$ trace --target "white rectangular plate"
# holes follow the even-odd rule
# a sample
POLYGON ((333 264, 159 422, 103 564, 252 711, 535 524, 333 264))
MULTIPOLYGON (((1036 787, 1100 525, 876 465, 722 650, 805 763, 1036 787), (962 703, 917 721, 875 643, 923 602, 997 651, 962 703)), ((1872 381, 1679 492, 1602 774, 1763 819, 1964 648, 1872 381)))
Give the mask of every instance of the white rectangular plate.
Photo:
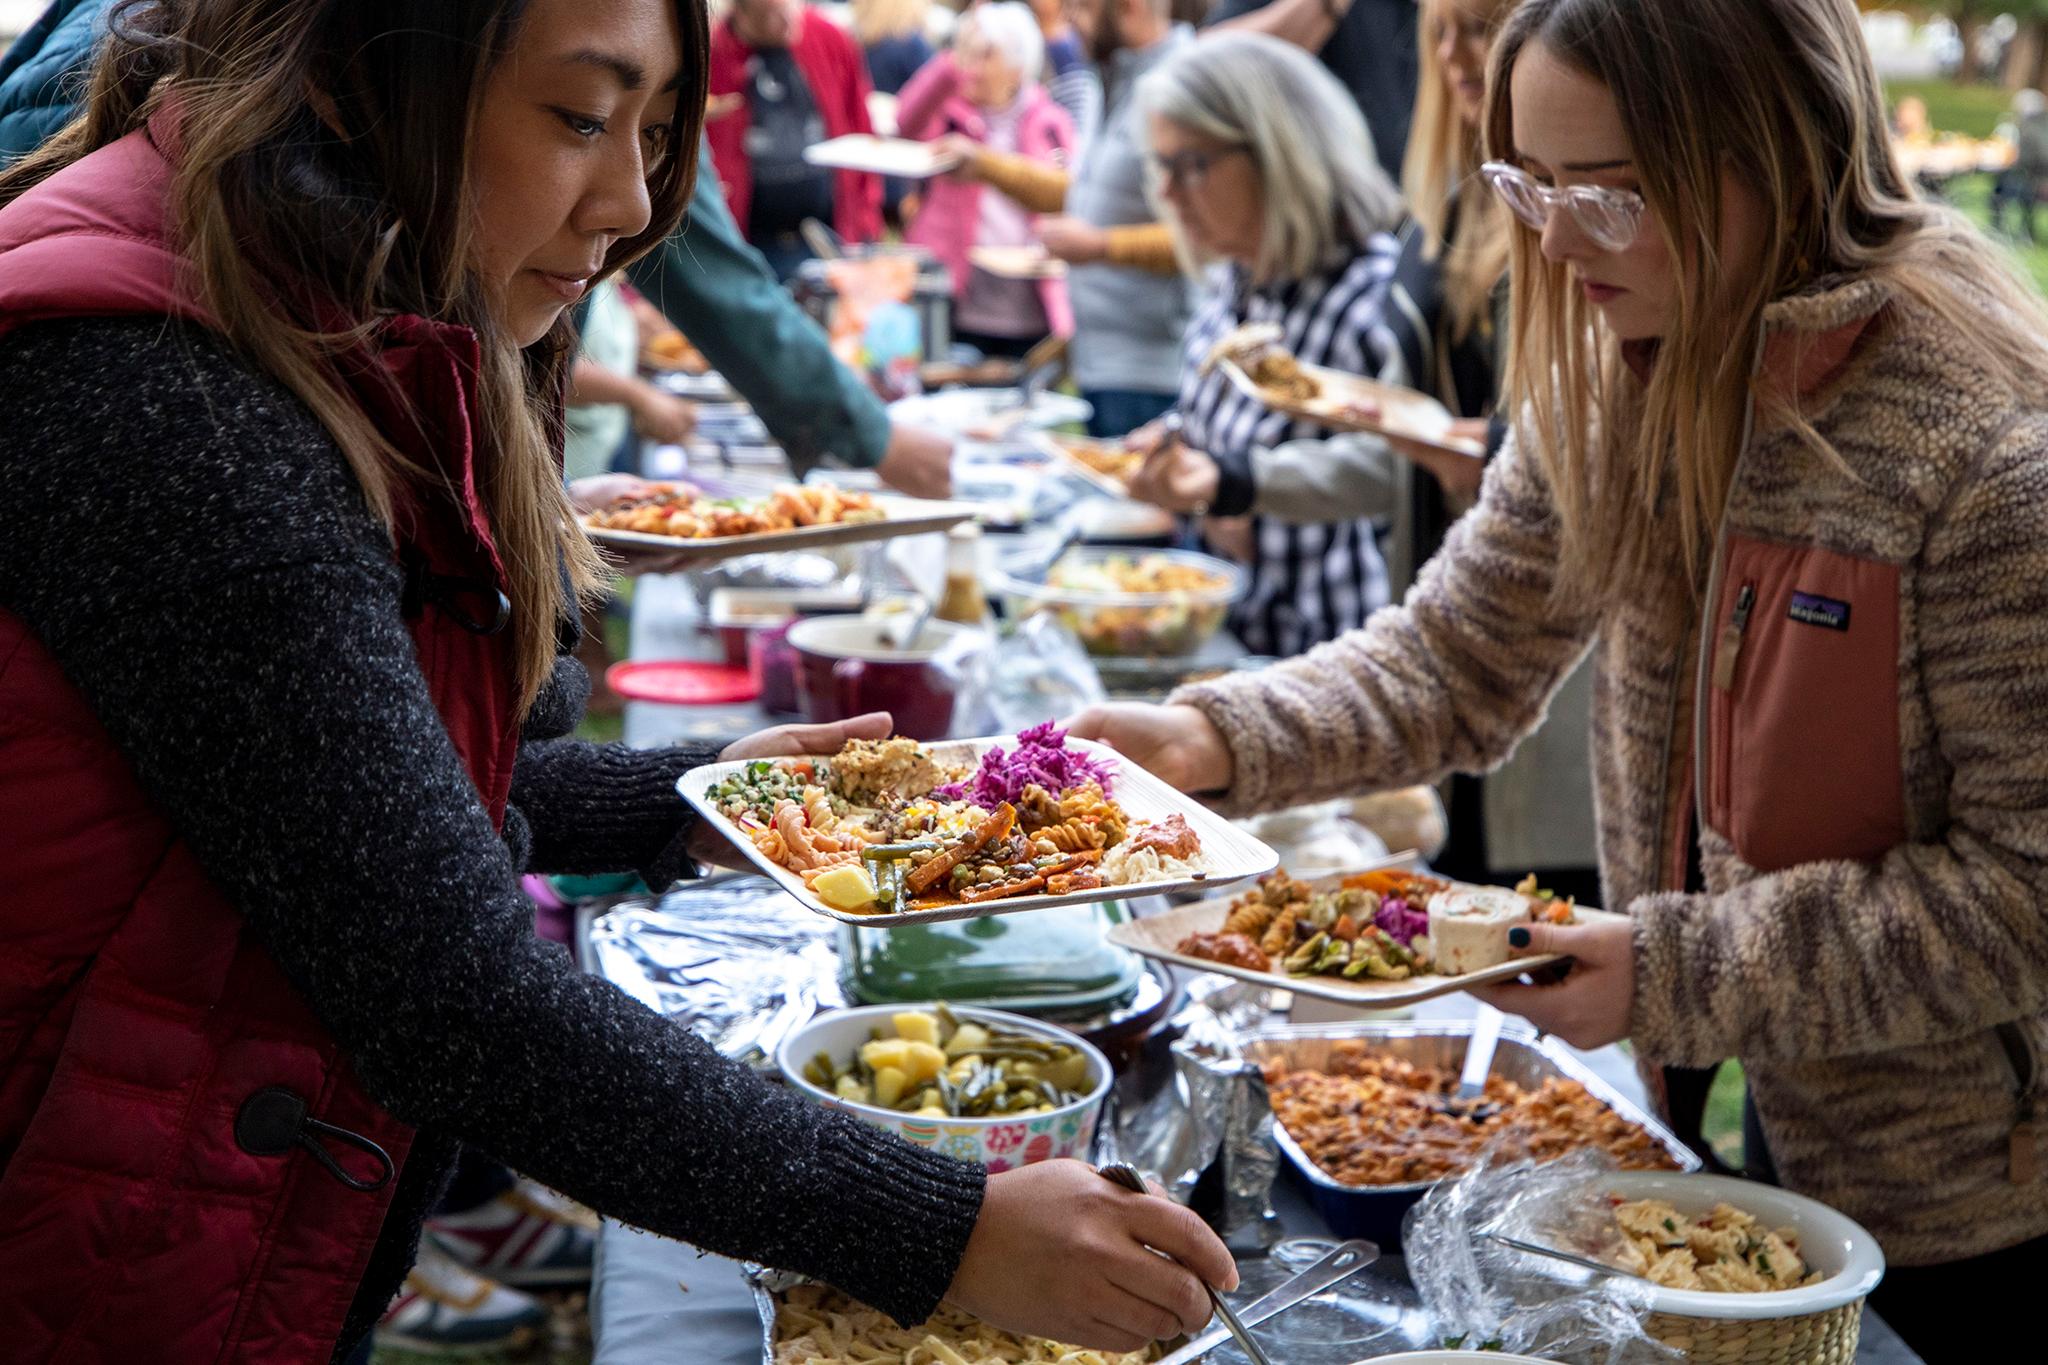
POLYGON ((871 173, 905 179, 930 179, 956 168, 959 159, 942 155, 935 144, 894 137, 880 137, 868 134, 850 134, 808 146, 803 153, 804 160, 812 165, 834 169, 871 173))
POLYGON ((1300 368, 1323 387, 1316 399, 1295 400, 1257 384, 1237 362, 1226 360, 1220 363, 1227 378, 1245 395, 1269 408, 1338 431, 1407 437, 1477 457, 1486 453, 1478 443, 1447 436, 1454 417, 1441 403, 1423 392, 1305 363, 1300 368), (1359 402, 1376 404, 1381 411, 1379 419, 1367 421, 1344 405, 1359 402))
MULTIPOLYGON (((1291 976, 1280 970, 1262 972, 1180 953, 1177 945, 1191 933, 1216 933, 1226 917, 1232 897, 1220 896, 1112 926, 1107 940, 1150 958, 1324 1000, 1370 1008, 1392 1008, 1455 993, 1470 986, 1509 981, 1529 971, 1558 963, 1563 957, 1554 954, 1517 958, 1496 967, 1456 976, 1429 974, 1402 981, 1358 980, 1321 976, 1291 976)), ((1412 855, 1405 855, 1353 871, 1316 879, 1307 883, 1316 890, 1336 889, 1346 875, 1412 864, 1412 855)), ((1579 905, 1577 913, 1582 922, 1621 917, 1611 913, 1579 905)))
MULTIPOLYGON (((804 885, 801 876, 761 855, 742 831, 716 809, 707 794, 710 788, 754 760, 708 765, 691 770, 677 782, 680 795, 766 874, 815 912, 860 927, 883 927, 964 919, 1182 892, 1225 885, 1264 875, 1278 865, 1278 854, 1221 817, 1100 744, 1070 737, 1067 744, 1115 765, 1114 798, 1135 820, 1153 822, 1179 813, 1200 838, 1208 870, 1197 878, 1114 886, 1060 896, 1037 895, 926 910, 884 914, 858 914, 829 909, 804 885)), ((926 747, 943 763, 972 765, 992 746, 1014 747, 1014 736, 936 742, 926 747)))
POLYGON ((684 567, 708 564, 748 555, 779 551, 812 549, 934 532, 974 519, 982 509, 967 503, 887 497, 878 497, 876 502, 887 514, 885 520, 822 525, 748 535, 693 539, 642 532, 595 528, 586 517, 582 526, 595 544, 642 554, 655 550, 674 557, 684 567))

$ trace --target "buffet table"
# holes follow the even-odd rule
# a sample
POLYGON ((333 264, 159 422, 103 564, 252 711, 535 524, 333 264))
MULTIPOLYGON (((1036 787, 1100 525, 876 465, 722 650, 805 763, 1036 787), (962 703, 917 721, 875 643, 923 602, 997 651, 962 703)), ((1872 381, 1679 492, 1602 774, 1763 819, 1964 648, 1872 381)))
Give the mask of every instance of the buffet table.
MULTIPOLYGON (((654 1235, 606 1222, 602 1229, 590 1307, 596 1365, 756 1365, 761 1359, 763 1329, 739 1264, 654 1235)), ((1315 1360, 1365 1359, 1428 1346, 1426 1323, 1400 1257, 1392 1255, 1259 1331, 1260 1340, 1282 1349, 1313 1349, 1315 1360)), ((1860 1365, 1918 1365, 1919 1358, 1867 1307, 1856 1358, 1860 1365)), ((1322 1237, 1327 1231, 1284 1169, 1273 1186, 1273 1204, 1286 1237, 1322 1237)), ((1642 1094, 1630 1061, 1618 1047, 1577 1055, 1608 1083, 1637 1098, 1642 1094)), ((1458 995, 1414 1007, 1420 1018, 1460 1019, 1473 1013, 1473 1001, 1458 995)), ((1209 1357, 1226 1365, 1242 1365, 1241 1357, 1228 1347, 1209 1357)))
MULTIPOLYGON (((675 1242, 608 1222, 603 1225, 590 1305, 595 1365, 655 1365, 662 1361, 702 1365, 752 1365, 762 1359, 762 1327, 740 1265, 675 1242)), ((1428 1325, 1399 1257, 1388 1258, 1259 1331, 1293 1365, 1334 1365, 1429 1346, 1428 1325)), ((716 646, 702 631, 696 593, 683 577, 649 576, 636 581, 630 655, 636 659, 701 659, 715 655, 716 646)), ((756 703, 686 708, 635 702, 626 707, 625 739, 638 747, 691 739, 725 741, 775 722, 756 703)), ((1285 1237, 1317 1238, 1328 1232, 1284 1167, 1273 1188, 1273 1203, 1285 1237)), ((1856 1360, 1871 1365, 1911 1365, 1919 1360, 1875 1315, 1866 1310, 1856 1360)), ((1622 1049, 1611 1047, 1577 1056, 1614 1089, 1639 1100, 1643 1092, 1622 1049)), ((1476 1010, 1470 997, 1452 995, 1416 1006, 1412 1012, 1421 1019, 1465 1019, 1476 1010)), ((1250 1293, 1262 1292, 1285 1274, 1272 1261, 1243 1261, 1250 1293)), ((587 966, 592 962, 586 914, 578 949, 587 966)), ((1226 1348, 1210 1358, 1242 1365, 1240 1356, 1226 1348)), ((819 999, 837 999, 836 988, 819 999)))

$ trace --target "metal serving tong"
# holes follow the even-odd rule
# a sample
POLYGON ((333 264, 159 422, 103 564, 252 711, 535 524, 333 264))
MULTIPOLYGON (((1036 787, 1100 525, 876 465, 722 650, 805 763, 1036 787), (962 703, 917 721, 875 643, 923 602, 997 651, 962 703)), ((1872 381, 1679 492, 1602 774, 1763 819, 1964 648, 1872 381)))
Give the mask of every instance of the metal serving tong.
MULTIPOLYGON (((1160 1361, 1157 1365, 1182 1365, 1196 1360, 1226 1341, 1233 1341, 1253 1365, 1272 1365, 1270 1360, 1250 1335, 1246 1325, 1260 1323, 1373 1263, 1380 1253, 1375 1244, 1363 1240, 1340 1243, 1316 1263, 1247 1307, 1242 1320, 1213 1287, 1203 1283, 1216 1315, 1224 1325, 1204 1332, 1160 1361)), ((1097 1168, 1104 1177, 1139 1194, 1151 1194, 1141 1173, 1129 1163, 1118 1161, 1097 1168)))
MULTIPOLYGON (((1371 1265, 1380 1255, 1378 1246, 1368 1240, 1353 1240, 1338 1244, 1315 1264, 1247 1306, 1237 1318, 1246 1328, 1258 1325, 1371 1265)), ((1156 1365, 1189 1365, 1233 1339, 1228 1326, 1207 1330, 1160 1360, 1156 1365)))
MULTIPOLYGON (((1203 1285, 1216 1316, 1222 1320, 1229 1336, 1253 1365, 1272 1365, 1269 1360, 1215 1288, 1203 1280, 1203 1285)), ((1151 1193, 1141 1173, 1127 1162, 1115 1162, 1099 1167, 1099 1173, 1109 1180, 1148 1198, 1151 1193)))

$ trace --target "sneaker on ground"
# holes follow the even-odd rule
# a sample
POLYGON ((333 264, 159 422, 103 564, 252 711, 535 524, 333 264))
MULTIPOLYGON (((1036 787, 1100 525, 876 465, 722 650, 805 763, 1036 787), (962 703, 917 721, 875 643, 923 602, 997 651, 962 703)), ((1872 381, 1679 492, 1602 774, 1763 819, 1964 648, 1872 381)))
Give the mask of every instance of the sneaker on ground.
POLYGON ((427 1238, 422 1240, 419 1258, 401 1290, 374 1331, 377 1346, 448 1355, 460 1355, 523 1350, 543 1332, 550 1316, 547 1307, 528 1295, 493 1282, 470 1271, 427 1238))
POLYGON ((522 1178, 500 1196, 478 1207, 461 1213, 435 1216, 428 1221, 428 1234, 461 1263, 504 1284, 527 1289, 588 1285, 594 1262, 597 1219, 589 1210, 544 1186, 522 1178))

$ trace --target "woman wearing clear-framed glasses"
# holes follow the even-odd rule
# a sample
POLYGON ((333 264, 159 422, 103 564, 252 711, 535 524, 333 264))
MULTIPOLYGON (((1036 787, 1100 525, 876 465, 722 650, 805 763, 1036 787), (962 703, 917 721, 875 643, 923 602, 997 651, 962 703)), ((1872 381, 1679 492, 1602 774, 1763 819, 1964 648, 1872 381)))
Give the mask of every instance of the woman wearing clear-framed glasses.
POLYGON ((1181 786, 1243 811, 1486 769, 1541 719, 1556 683, 1590 649, 1596 670, 1593 737, 1603 884, 1617 923, 1514 930, 1515 947, 1575 958, 1562 982, 1491 987, 1485 997, 1582 1047, 1629 1037, 1643 1062, 1694 1067, 1741 1059, 1778 1180, 1847 1212, 1876 1234, 1891 1266, 1873 1305, 1930 1359, 1997 1358, 2005 1288, 2048 1262, 2041 1053, 2048 1027, 2048 688, 2048 319, 2003 255, 1949 209, 1919 201, 1888 150, 1878 80, 1850 0, 1525 0, 1508 19, 1493 56, 1484 134, 1495 190, 1513 212, 1510 435, 1479 498, 1403 605, 1310 657, 1178 692, 1165 707, 1099 707, 1075 724, 1181 786))

